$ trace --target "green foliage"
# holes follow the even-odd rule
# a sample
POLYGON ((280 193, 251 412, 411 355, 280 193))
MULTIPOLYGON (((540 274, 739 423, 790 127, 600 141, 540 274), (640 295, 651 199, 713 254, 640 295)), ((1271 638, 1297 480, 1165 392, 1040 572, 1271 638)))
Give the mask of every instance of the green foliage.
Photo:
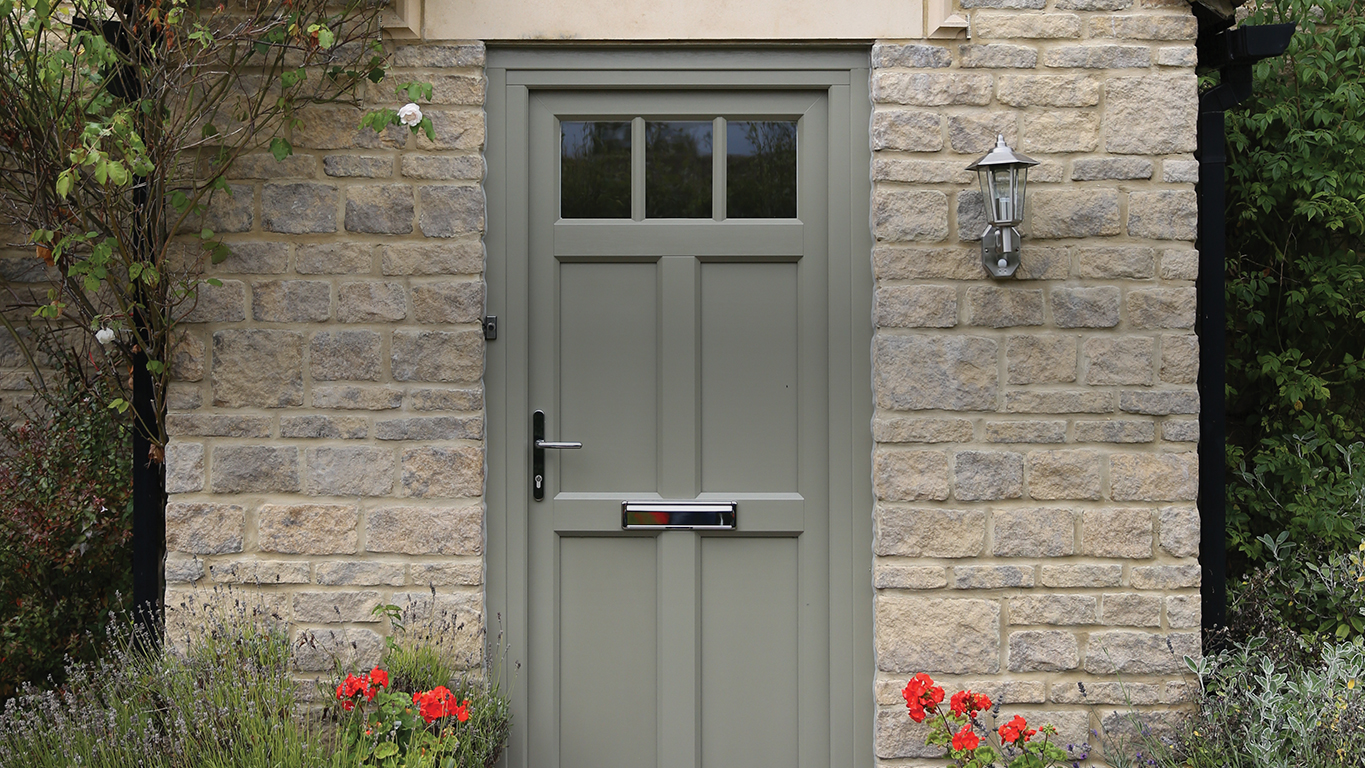
POLYGON ((1263 536, 1260 542, 1266 553, 1266 563, 1249 573, 1230 589, 1233 630, 1243 639, 1259 636, 1289 635, 1298 634, 1302 648, 1315 647, 1332 640, 1341 641, 1365 637, 1365 540, 1354 550, 1317 555, 1321 550, 1301 547, 1289 539, 1288 531, 1276 537, 1263 536))
POLYGON ((1345 551, 1362 536, 1360 439, 1365 435, 1365 177, 1365 4, 1347 0, 1273 0, 1259 6, 1245 24, 1298 21, 1298 30, 1285 56, 1257 63, 1252 100, 1228 114, 1228 459, 1230 468, 1249 482, 1229 486, 1228 531, 1232 575, 1240 575, 1267 555, 1259 537, 1288 532, 1288 541, 1345 551))
POLYGON ((50 678, 62 682, 64 657, 91 662, 102 646, 102 630, 110 612, 124 608, 132 586, 127 545, 131 534, 131 434, 126 421, 99 403, 100 386, 83 383, 77 361, 67 360, 60 386, 51 387, 40 409, 19 426, 0 424, 3 455, 0 460, 0 588, 0 701, 13 695, 24 683, 43 684, 50 678))

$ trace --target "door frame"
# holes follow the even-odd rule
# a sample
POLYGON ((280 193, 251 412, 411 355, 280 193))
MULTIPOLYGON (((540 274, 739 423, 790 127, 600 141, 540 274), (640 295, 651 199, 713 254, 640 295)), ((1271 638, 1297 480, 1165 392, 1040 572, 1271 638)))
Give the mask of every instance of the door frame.
POLYGON ((661 48, 491 48, 487 56, 486 235, 487 314, 499 317, 498 338, 486 344, 486 627, 510 647, 502 679, 511 686, 513 729, 504 764, 518 768, 527 767, 527 675, 515 668, 529 646, 526 563, 530 417, 527 411, 528 335, 528 206, 512 207, 512 196, 529 188, 529 158, 508 148, 527 146, 529 91, 543 89, 827 89, 829 100, 829 385, 830 711, 830 766, 863 766, 873 764, 874 690, 872 555, 871 419, 873 414, 871 376, 872 313, 869 46, 853 48, 701 49, 661 48))

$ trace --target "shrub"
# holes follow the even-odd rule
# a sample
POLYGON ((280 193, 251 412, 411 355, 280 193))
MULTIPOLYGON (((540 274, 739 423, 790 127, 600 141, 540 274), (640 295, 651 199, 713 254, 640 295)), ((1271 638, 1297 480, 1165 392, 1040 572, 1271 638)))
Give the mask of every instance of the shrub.
POLYGON ((0 701, 14 694, 23 683, 61 682, 65 656, 90 662, 98 651, 109 612, 126 606, 131 584, 131 563, 127 547, 131 534, 131 435, 121 417, 102 403, 100 384, 83 380, 79 368, 68 359, 63 376, 39 397, 42 407, 17 427, 0 423, 0 510, 0 688, 0 701))

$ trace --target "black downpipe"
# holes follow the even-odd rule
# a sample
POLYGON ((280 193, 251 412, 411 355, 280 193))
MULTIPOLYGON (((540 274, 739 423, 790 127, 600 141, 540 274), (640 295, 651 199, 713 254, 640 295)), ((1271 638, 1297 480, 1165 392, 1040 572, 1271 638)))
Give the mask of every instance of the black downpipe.
POLYGON ((1202 624, 1206 633, 1226 624, 1226 339, 1225 261, 1226 257, 1226 175, 1225 112, 1252 95, 1252 64, 1262 59, 1280 55, 1286 49, 1295 29, 1293 24, 1249 26, 1228 31, 1231 21, 1200 13, 1201 6, 1195 5, 1201 28, 1198 46, 1200 68, 1221 70, 1221 83, 1200 96, 1196 154, 1199 162, 1198 231, 1199 266, 1197 296, 1197 330, 1200 341, 1200 372, 1198 385, 1200 400, 1199 484, 1198 503, 1201 518, 1202 624))

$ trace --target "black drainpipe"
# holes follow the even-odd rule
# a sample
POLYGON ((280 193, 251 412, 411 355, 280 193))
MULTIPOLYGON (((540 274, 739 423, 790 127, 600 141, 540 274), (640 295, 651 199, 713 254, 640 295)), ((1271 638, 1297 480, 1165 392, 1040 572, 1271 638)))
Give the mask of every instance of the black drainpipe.
POLYGON ((1200 399, 1199 483, 1198 504, 1201 518, 1202 622, 1205 632, 1226 624, 1226 595, 1225 482, 1226 408, 1225 375, 1226 352, 1225 257, 1226 253, 1225 134, 1224 112, 1252 95, 1252 66, 1256 61, 1283 54, 1294 32, 1295 24, 1260 25, 1228 29, 1234 20, 1222 18, 1195 3, 1194 8, 1200 23, 1198 50, 1200 70, 1221 70, 1220 84, 1200 95, 1196 155, 1199 161, 1198 232, 1199 266, 1197 296, 1197 330, 1200 341, 1200 371, 1198 384, 1200 399))

